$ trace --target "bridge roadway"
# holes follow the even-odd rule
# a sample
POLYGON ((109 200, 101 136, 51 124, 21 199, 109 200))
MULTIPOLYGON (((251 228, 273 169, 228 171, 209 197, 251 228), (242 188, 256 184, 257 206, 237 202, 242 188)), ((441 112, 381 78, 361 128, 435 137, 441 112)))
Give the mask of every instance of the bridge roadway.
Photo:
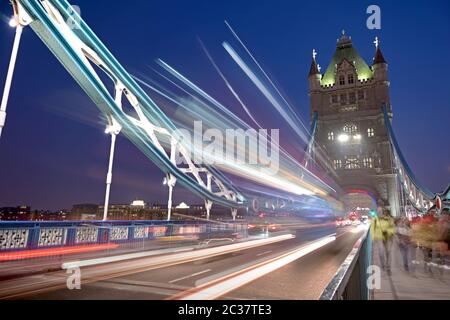
POLYGON ((81 268, 81 276, 88 274, 97 274, 88 281, 82 282, 80 290, 70 290, 66 288, 67 275, 64 270, 4 280, 0 282, 0 298, 7 299, 142 299, 191 299, 195 298, 246 299, 317 299, 325 286, 335 273, 363 231, 362 227, 351 226, 338 229, 335 242, 318 244, 319 248, 307 254, 301 250, 311 247, 311 239, 318 237, 317 230, 304 230, 294 238, 251 248, 222 254, 212 257, 154 268, 150 267, 152 257, 150 257, 85 267, 81 268))

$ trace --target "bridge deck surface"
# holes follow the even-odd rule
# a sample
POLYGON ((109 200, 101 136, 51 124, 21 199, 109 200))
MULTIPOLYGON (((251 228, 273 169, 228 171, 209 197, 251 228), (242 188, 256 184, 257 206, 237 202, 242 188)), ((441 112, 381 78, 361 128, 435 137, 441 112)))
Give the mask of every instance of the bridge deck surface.
MULTIPOLYGON (((430 265, 426 268, 422 251, 419 249, 412 250, 411 267, 409 272, 404 270, 401 254, 396 240, 392 247, 392 264, 390 277, 385 271, 382 271, 381 284, 380 290, 374 290, 373 295, 373 299, 378 300, 421 300, 425 299, 450 300, 450 271, 448 263, 445 267, 438 264, 430 265)), ((373 260, 375 265, 380 265, 379 257, 377 247, 374 245, 373 260)))

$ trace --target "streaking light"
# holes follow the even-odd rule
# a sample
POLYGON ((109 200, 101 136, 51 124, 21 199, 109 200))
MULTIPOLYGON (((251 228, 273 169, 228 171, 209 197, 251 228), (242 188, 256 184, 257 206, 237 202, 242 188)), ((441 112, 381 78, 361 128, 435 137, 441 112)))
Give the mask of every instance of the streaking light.
POLYGON ((117 248, 120 245, 116 244, 102 244, 98 245, 93 245, 77 246, 60 248, 42 249, 33 250, 17 251, 5 253, 0 254, 0 261, 10 261, 26 259, 40 257, 45 257, 59 255, 63 255, 88 252, 104 250, 113 249, 117 248))
POLYGON ((210 300, 218 298, 229 292, 234 290, 246 284, 259 278, 280 268, 306 255, 336 240, 336 236, 329 236, 310 243, 282 255, 263 262, 255 266, 250 266, 243 270, 240 270, 231 275, 227 275, 219 279, 213 280, 212 283, 207 283, 186 293, 172 297, 172 299, 187 300, 210 300))

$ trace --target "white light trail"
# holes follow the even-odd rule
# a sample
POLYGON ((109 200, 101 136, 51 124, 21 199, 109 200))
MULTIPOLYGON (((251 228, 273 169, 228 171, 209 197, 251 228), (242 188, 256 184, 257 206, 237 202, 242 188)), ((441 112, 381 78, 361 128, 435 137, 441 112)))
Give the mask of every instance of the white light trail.
POLYGON ((140 258, 150 257, 154 260, 144 262, 147 267, 156 266, 181 263, 188 261, 202 259, 209 257, 242 250, 260 246, 287 240, 294 238, 296 236, 290 234, 262 239, 246 241, 223 246, 198 250, 193 251, 194 247, 178 248, 158 250, 134 253, 86 260, 67 262, 62 264, 62 268, 65 269, 77 267, 84 267, 130 260, 140 258), (152 256, 164 254, 162 253, 175 253, 163 256, 151 257, 152 256))
POLYGON ((275 90, 284 102, 288 108, 292 115, 298 123, 300 123, 306 131, 307 132, 309 132, 309 129, 305 126, 303 122, 298 116, 290 104, 281 93, 277 86, 276 86, 257 60, 237 34, 228 22, 228 21, 225 20, 224 22, 231 32, 236 39, 241 45, 253 61, 265 77, 275 90))
POLYGON ((220 279, 215 280, 210 283, 205 284, 200 287, 195 289, 195 292, 185 295, 175 296, 174 299, 187 300, 209 300, 216 299, 228 293, 278 269, 310 253, 319 249, 336 240, 335 236, 330 236, 318 240, 305 245, 300 248, 291 251, 285 254, 266 261, 262 262, 255 266, 246 267, 246 269, 235 272, 235 276, 231 275, 224 276, 220 279))
POLYGON ((302 130, 301 131, 294 121, 284 109, 282 106, 272 94, 270 91, 249 67, 232 47, 227 42, 223 42, 223 46, 228 53, 250 79, 266 98, 275 108, 299 137, 306 143, 308 143, 309 139, 302 130))

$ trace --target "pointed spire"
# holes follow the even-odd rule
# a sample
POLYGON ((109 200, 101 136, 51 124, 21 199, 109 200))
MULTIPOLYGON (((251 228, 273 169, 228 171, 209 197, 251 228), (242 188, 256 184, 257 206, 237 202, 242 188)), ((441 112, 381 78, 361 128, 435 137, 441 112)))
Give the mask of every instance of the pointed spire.
POLYGON ((312 61, 309 73, 308 77, 309 76, 316 75, 316 74, 320 74, 320 71, 318 66, 316 62, 316 59, 317 53, 315 49, 313 49, 312 54, 312 61))
POLYGON ((342 29, 341 36, 338 40, 337 38, 337 48, 344 48, 352 46, 352 42, 351 37, 347 36, 347 35, 344 29, 343 31, 342 29))
POLYGON ((380 42, 378 38, 379 37, 376 37, 374 43, 376 48, 376 52, 373 61, 373 65, 377 64, 386 63, 387 63, 383 56, 383 55, 380 48, 380 42))

